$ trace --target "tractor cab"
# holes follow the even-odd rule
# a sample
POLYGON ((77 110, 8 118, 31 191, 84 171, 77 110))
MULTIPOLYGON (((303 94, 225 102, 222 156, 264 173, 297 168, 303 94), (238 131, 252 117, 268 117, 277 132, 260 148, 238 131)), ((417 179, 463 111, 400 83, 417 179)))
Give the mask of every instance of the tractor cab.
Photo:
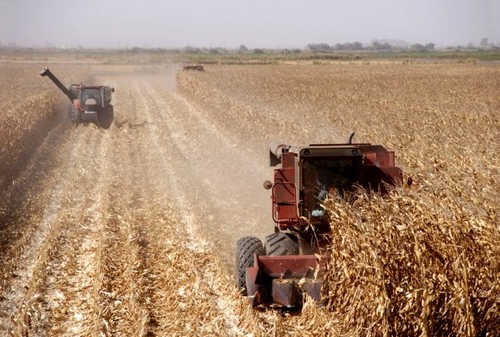
POLYGON ((313 144, 306 147, 297 147, 271 144, 272 165, 275 164, 274 177, 274 182, 265 182, 265 187, 272 190, 272 214, 278 230, 288 230, 315 225, 318 230, 323 225, 328 228, 328 220, 322 204, 328 196, 341 198, 359 186, 372 190, 385 192, 387 185, 396 185, 402 181, 401 169, 394 164, 394 151, 389 151, 380 145, 362 144, 335 144, 317 145, 313 144))
POLYGON ((90 103, 96 105, 101 105, 100 92, 101 91, 97 88, 83 88, 81 91, 81 100, 82 104, 86 105, 90 103), (89 99, 91 99, 95 101, 96 102, 88 102, 89 99))
POLYGON ((315 148, 308 148, 302 150, 298 157, 302 159, 298 161, 300 175, 299 178, 299 210, 300 216, 307 219, 324 217, 325 213, 321 203, 325 201, 328 196, 339 197, 343 197, 348 191, 352 191, 359 180, 361 175, 362 159, 362 152, 355 148, 327 148, 323 149, 315 148))

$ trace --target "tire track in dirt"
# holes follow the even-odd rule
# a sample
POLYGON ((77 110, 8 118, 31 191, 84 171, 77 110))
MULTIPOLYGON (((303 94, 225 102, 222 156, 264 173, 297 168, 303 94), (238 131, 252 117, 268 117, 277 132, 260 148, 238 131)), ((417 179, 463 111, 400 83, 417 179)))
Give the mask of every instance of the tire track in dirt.
MULTIPOLYGON (((56 219, 62 207, 60 199, 68 183, 64 178, 57 180, 48 179, 44 172, 47 168, 52 167, 54 156, 50 155, 53 146, 62 140, 62 149, 66 148, 68 144, 63 140, 64 128, 60 126, 51 132, 42 146, 27 167, 27 171, 10 187, 15 191, 6 194, 6 201, 14 212, 9 211, 9 226, 4 228, 3 235, 5 239, 11 238, 11 242, 6 241, 2 243, 4 247, 2 257, 2 280, 0 310, 3 314, 0 321, 0 327, 11 333, 15 331, 27 331, 32 317, 29 306, 34 303, 43 279, 46 274, 47 262, 48 257, 51 253, 51 248, 59 233, 60 226, 56 219), (28 191, 28 198, 19 198, 21 192, 28 191), (35 214, 23 215, 27 210, 31 210, 35 214), (40 201, 44 202, 48 201, 46 205, 41 205, 40 201)), ((75 153, 68 151, 70 158, 75 153)), ((55 161, 61 163, 58 156, 55 161)))
MULTIPOLYGON (((58 199, 61 203, 61 210, 53 222, 58 224, 58 234, 49 248, 46 264, 47 273, 41 279, 35 304, 30 310, 33 314, 29 332, 41 335, 46 327, 51 327, 52 333, 64 332, 63 326, 65 322, 74 323, 79 313, 73 312, 71 304, 66 307, 66 303, 72 301, 75 294, 79 297, 74 279, 78 276, 77 269, 80 252, 79 238, 86 232, 80 229, 79 219, 81 211, 78 207, 85 200, 84 195, 75 193, 75 187, 84 182, 84 178, 75 179, 74 163, 79 163, 77 159, 84 151, 84 143, 76 141, 78 135, 74 133, 68 134, 73 148, 73 155, 66 165, 64 178, 67 183, 58 199)), ((77 331, 77 324, 72 331, 77 331)))
MULTIPOLYGON (((170 140, 179 152, 178 158, 182 158, 176 167, 187 167, 179 169, 177 175, 187 181, 181 189, 191 195, 191 203, 197 206, 194 210, 198 216, 195 224, 207 239, 222 250, 221 255, 230 257, 229 261, 232 270, 234 244, 240 236, 249 235, 263 236, 272 230, 267 210, 271 211, 268 201, 269 193, 263 189, 261 182, 268 178, 269 168, 260 165, 260 154, 248 153, 246 149, 237 148, 233 135, 226 132, 227 126, 220 125, 193 106, 184 98, 175 93, 156 86, 149 88, 140 95, 149 95, 149 105, 153 111, 160 111, 166 107, 168 114, 158 114, 158 124, 166 126, 170 140)), ((268 149, 263 145, 263 154, 268 149)))
POLYGON ((194 176, 190 174, 192 167, 187 157, 185 152, 178 148, 177 144, 172 142, 172 134, 174 131, 171 122, 165 122, 162 116, 169 116, 171 111, 162 106, 157 105, 155 96, 150 94, 150 90, 153 90, 147 82, 136 83, 136 95, 141 98, 144 117, 150 145, 152 151, 157 158, 153 161, 149 162, 148 166, 150 170, 155 170, 160 174, 155 180, 156 188, 152 186, 154 191, 160 194, 167 194, 170 201, 176 206, 188 233, 190 234, 193 246, 191 248, 199 248, 202 250, 209 243, 201 239, 197 232, 197 218, 198 212, 194 212, 200 207, 196 204, 201 201, 198 197, 200 193, 200 188, 193 185, 193 180, 194 176), (152 167, 157 164, 156 168, 152 167), (161 186, 160 190, 157 186, 161 186), (198 243, 193 241, 201 241, 198 243))
POLYGON ((48 264, 51 270, 46 281, 46 287, 42 301, 45 305, 39 311, 39 315, 46 316, 52 333, 67 335, 81 335, 90 334, 98 329, 100 322, 98 312, 95 310, 100 286, 98 275, 101 268, 100 252, 101 245, 100 234, 102 230, 102 213, 99 206, 102 202, 103 189, 102 180, 103 165, 102 158, 106 158, 106 135, 98 130, 92 125, 87 125, 75 129, 69 137, 78 155, 64 171, 71 183, 66 189, 63 198, 63 211, 59 216, 58 220, 61 224, 61 233, 58 241, 54 243, 56 250, 48 264))
POLYGON ((20 323, 18 332, 39 335, 46 335, 49 326, 51 333, 76 334, 87 334, 94 329, 97 320, 94 311, 95 299, 99 285, 95 280, 95 272, 99 270, 94 256, 99 242, 97 234, 99 230, 95 225, 100 223, 99 219, 91 220, 95 216, 99 217, 100 212, 95 212, 93 204, 99 184, 91 185, 94 189, 82 194, 81 187, 89 186, 88 181, 95 178, 98 182, 98 165, 94 160, 96 149, 107 149, 100 146, 100 136, 92 126, 80 128, 67 135, 69 139, 67 147, 71 147, 71 155, 60 169, 63 174, 53 176, 52 180, 62 180, 64 184, 55 189, 51 196, 52 203, 58 203, 56 208, 48 205, 47 210, 57 208, 46 221, 53 224, 52 235, 37 249, 40 253, 39 262, 29 281, 34 286, 30 286, 17 317, 20 317, 26 321, 20 323))
MULTIPOLYGON (((256 164, 244 165, 248 155, 232 146, 233 135, 226 132, 183 98, 157 82, 165 78, 150 74, 137 78, 121 77, 114 80, 121 89, 115 94, 117 118, 111 129, 103 130, 91 124, 78 126, 43 145, 33 159, 42 173, 36 186, 29 185, 37 171, 33 165, 19 178, 26 195, 42 192, 10 215, 21 226, 19 234, 14 234, 15 225, 2 232, 11 238, 5 241, 6 255, 2 257, 3 272, 0 305, 8 314, 0 315, 0 334, 49 336, 76 335, 128 336, 203 333, 212 335, 216 332, 241 335, 239 301, 235 301, 236 290, 232 285, 233 243, 241 231, 233 226, 241 212, 230 215, 231 207, 241 211, 242 201, 227 195, 236 194, 245 182, 234 183, 238 176, 261 175, 256 164), (193 123, 197 123, 197 137, 188 137, 193 123), (225 156, 232 157, 233 163, 221 164, 225 156), (25 212, 34 213, 25 219, 20 214, 25 212), (7 275, 20 275, 13 280, 7 275)), ((259 178, 258 190, 262 191, 259 178)))
MULTIPOLYGON (((143 166, 135 153, 142 153, 141 149, 136 149, 136 140, 126 127, 125 129, 113 129, 112 154, 112 161, 115 165, 113 174, 107 177, 110 186, 109 195, 109 201, 104 212, 107 216, 104 234, 104 250, 103 267, 104 265, 102 300, 104 326, 106 335, 114 336, 145 335, 145 331, 151 319, 142 297, 144 286, 141 270, 147 266, 143 261, 142 242, 141 238, 143 231, 148 231, 147 227, 142 228, 136 225, 141 199, 140 191, 141 187, 136 170, 141 171, 143 166)), ((123 88, 124 96, 129 97, 127 107, 118 105, 118 109, 129 118, 133 118, 138 108, 132 92, 127 88, 123 88)))
MULTIPOLYGON (((134 276, 138 284, 138 301, 144 310, 141 333, 150 336, 166 334, 173 322, 169 319, 168 313, 176 310, 175 305, 164 290, 169 285, 171 277, 178 277, 178 275, 170 275, 169 262, 164 260, 170 255, 169 249, 172 235, 172 220, 173 216, 169 211, 169 202, 164 198, 171 193, 164 185, 158 177, 159 173, 164 170, 162 156, 157 146, 152 146, 156 135, 150 132, 149 127, 152 122, 148 117, 148 109, 143 100, 138 101, 133 99, 131 114, 127 116, 129 120, 126 127, 119 131, 127 135, 127 145, 130 156, 130 173, 128 179, 135 183, 128 188, 134 193, 129 202, 129 207, 134 211, 134 218, 131 224, 133 231, 133 241, 137 247, 137 261, 134 276), (165 210, 168 214, 165 219, 165 210)), ((129 96, 140 97, 139 90, 134 80, 130 80, 134 87, 129 91, 129 96)), ((182 227, 175 230, 182 234, 182 227)))
MULTIPOLYGON (((40 207, 45 210, 41 222, 29 225, 34 229, 20 238, 20 242, 11 249, 14 253, 22 251, 6 261, 27 262, 19 265, 12 274, 19 275, 16 282, 7 281, 12 297, 6 290, 2 291, 2 305, 11 315, 2 325, 2 329, 21 334, 48 335, 56 334, 85 335, 99 330, 110 335, 125 331, 122 335, 134 335, 136 331, 131 326, 137 324, 133 313, 140 313, 133 302, 133 296, 123 296, 130 301, 126 306, 116 304, 117 298, 108 301, 109 294, 120 293, 120 288, 127 295, 137 286, 123 280, 132 280, 131 271, 135 261, 128 256, 134 251, 125 245, 130 242, 130 228, 121 224, 119 215, 124 213, 122 209, 114 210, 109 199, 115 198, 119 204, 123 201, 117 195, 126 200, 128 187, 119 184, 121 177, 117 175, 109 153, 113 146, 112 142, 120 143, 92 125, 77 127, 66 135, 69 139, 58 150, 58 158, 68 157, 57 171, 47 175, 43 190, 47 195, 47 204, 40 207), (117 274, 115 270, 125 270, 125 276, 117 274), (105 289, 112 288, 111 292, 101 291, 101 283, 105 289), (113 283, 122 283, 122 288, 118 287, 113 283), (128 313, 118 309, 129 308, 128 313), (118 190, 111 194, 113 188, 118 190)), ((117 157, 124 160, 128 149, 117 157)))
MULTIPOLYGON (((165 105, 156 103, 154 90, 145 82, 136 85, 136 97, 140 97, 144 104, 141 104, 143 116, 146 120, 144 124, 148 137, 147 145, 152 146, 151 150, 144 154, 151 156, 146 169, 141 175, 143 183, 137 185, 147 187, 149 200, 168 198, 168 204, 175 206, 175 213, 178 214, 179 221, 174 231, 181 236, 176 240, 182 240, 188 250, 187 254, 201 254, 200 259, 204 259, 203 254, 218 244, 207 241, 206 236, 202 234, 200 229, 206 224, 203 215, 204 208, 197 204, 205 197, 201 192, 199 198, 193 197, 194 184, 198 182, 199 177, 192 173, 193 163, 185 157, 186 152, 179 148, 177 143, 173 140, 172 135, 176 121, 170 117, 175 113, 171 108, 165 105)), ((159 242, 157 238, 167 238, 172 237, 172 228, 166 226, 151 225, 144 238, 144 246, 151 248, 144 251, 150 255, 160 251, 165 251, 165 242, 159 242)), ((218 305, 209 311, 220 310, 217 316, 223 318, 216 324, 221 324, 226 329, 235 330, 236 315, 230 305, 220 297, 218 305)), ((209 283, 215 294, 224 292, 212 283, 217 283, 209 274, 209 270, 193 270, 189 273, 202 273, 197 278, 209 283)), ((149 274, 153 279, 170 274, 164 267, 167 263, 156 263, 149 269, 149 274)), ((164 318, 172 317, 164 314, 169 312, 168 307, 162 314, 157 314, 154 321, 162 332, 165 327, 171 327, 172 322, 164 318)), ((148 295, 158 307, 157 299, 165 298, 153 288, 152 292, 148 295)), ((182 287, 177 290, 181 299, 186 288, 182 287)), ((161 281, 169 283, 168 278, 161 281)), ((170 276, 178 278, 179 274, 170 276)), ((207 326, 214 325, 211 321, 207 326)), ((140 153, 140 151, 133 151, 133 153, 140 153)), ((162 91, 162 95, 168 94, 162 91)))

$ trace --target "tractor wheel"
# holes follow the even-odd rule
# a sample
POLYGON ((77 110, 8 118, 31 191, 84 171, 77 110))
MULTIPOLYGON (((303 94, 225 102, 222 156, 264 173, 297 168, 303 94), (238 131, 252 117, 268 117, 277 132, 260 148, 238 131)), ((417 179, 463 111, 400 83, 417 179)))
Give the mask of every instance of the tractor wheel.
POLYGON ((266 236, 266 242, 265 247, 266 255, 270 256, 291 255, 299 255, 299 244, 297 239, 294 235, 287 233, 274 233, 266 236))
POLYGON ((114 117, 114 106, 110 105, 99 114, 98 115, 98 122, 99 126, 105 129, 109 129, 113 121, 114 117))
POLYGON ((261 240, 255 237, 243 237, 237 241, 236 250, 236 282, 239 289, 242 289, 242 293, 246 296, 246 269, 252 266, 254 262, 254 254, 260 255, 264 255, 264 248, 262 244, 261 240))

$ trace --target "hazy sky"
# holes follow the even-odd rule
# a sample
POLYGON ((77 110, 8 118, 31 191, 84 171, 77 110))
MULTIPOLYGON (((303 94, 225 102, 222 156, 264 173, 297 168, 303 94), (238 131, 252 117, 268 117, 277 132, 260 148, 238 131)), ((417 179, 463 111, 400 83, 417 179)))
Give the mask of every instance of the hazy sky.
POLYGON ((500 44, 500 0, 276 0, 140 0, 0 0, 0 40, 1 44, 16 43, 23 46, 44 46, 47 41, 57 46, 112 47, 215 47, 236 48, 243 43, 249 48, 304 48, 310 43, 325 43, 332 44, 358 41, 366 44, 376 39, 406 40, 411 43, 435 43, 437 47, 446 46, 465 45, 471 42, 478 45, 482 38, 488 38, 490 42, 500 44))

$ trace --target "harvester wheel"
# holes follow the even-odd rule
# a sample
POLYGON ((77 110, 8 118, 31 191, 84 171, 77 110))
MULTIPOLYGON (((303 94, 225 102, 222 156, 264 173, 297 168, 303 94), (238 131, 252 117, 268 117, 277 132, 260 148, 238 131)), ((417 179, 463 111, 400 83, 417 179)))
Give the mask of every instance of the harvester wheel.
POLYGON ((299 244, 297 239, 294 235, 287 233, 280 233, 274 233, 267 236, 265 246, 266 255, 270 256, 291 255, 299 255, 299 244))
POLYGON ((236 281, 238 288, 242 290, 243 295, 246 296, 246 269, 252 266, 254 262, 254 254, 260 255, 264 255, 264 248, 261 240, 255 237, 243 237, 237 241, 236 250, 236 281))
POLYGON ((98 115, 98 120, 99 126, 105 129, 108 129, 111 125, 113 121, 114 117, 114 106, 110 105, 99 114, 98 115))

